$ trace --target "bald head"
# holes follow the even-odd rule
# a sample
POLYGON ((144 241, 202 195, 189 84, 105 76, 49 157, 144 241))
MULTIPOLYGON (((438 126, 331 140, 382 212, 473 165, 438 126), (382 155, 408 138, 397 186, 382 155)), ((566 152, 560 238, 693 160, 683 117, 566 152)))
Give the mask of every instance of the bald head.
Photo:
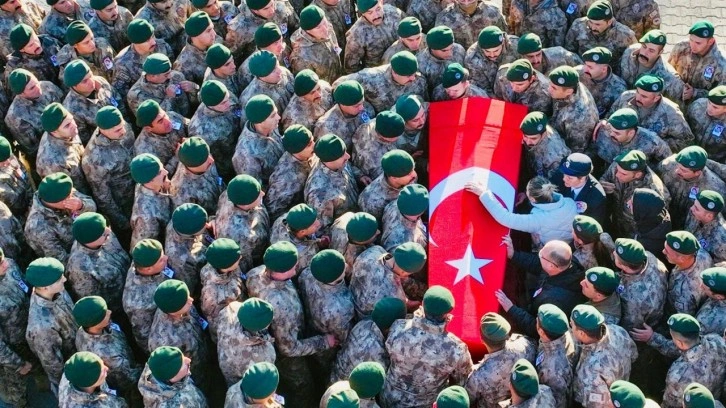
POLYGON ((572 257, 572 251, 570 247, 566 242, 558 240, 552 240, 545 244, 540 253, 541 257, 545 258, 543 264, 546 270, 562 271, 567 269, 570 265, 572 257), (547 266, 551 266, 553 268, 548 268, 547 266))

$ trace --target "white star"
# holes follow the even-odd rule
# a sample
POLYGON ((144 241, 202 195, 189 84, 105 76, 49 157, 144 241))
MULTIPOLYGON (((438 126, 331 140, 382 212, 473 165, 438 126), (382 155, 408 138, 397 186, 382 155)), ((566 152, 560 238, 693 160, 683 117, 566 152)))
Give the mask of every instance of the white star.
POLYGON ((462 259, 446 261, 446 263, 458 269, 457 275, 455 278, 454 284, 455 284, 462 280, 464 277, 469 276, 483 284, 484 282, 480 270, 480 269, 493 261, 490 259, 475 258, 470 242, 462 259))

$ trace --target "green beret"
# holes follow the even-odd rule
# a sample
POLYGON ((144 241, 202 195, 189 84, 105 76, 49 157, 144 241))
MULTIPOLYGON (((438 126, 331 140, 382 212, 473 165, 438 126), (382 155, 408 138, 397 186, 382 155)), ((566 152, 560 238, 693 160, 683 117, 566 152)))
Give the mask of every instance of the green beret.
POLYGON ((153 180, 160 172, 163 166, 159 159, 154 155, 147 153, 143 153, 133 158, 130 164, 130 171, 132 179, 137 183, 141 184, 145 184, 153 180))
POLYGON ((691 233, 687 231, 672 231, 666 235, 666 242, 672 249, 681 254, 686 255, 691 255, 696 253, 701 248, 697 238, 691 233))
POLYGON ((702 207, 708 211, 715 213, 720 213, 724 206, 724 201, 723 196, 719 193, 715 191, 711 190, 701 190, 697 195, 697 199, 702 207))
POLYGON ((132 44, 140 44, 145 42, 149 40, 154 34, 154 28, 147 20, 143 19, 133 19, 129 24, 127 28, 127 36, 129 40, 132 44))
MULTIPOLYGON (((404 150, 394 149, 384 154, 381 160, 381 165, 385 177, 403 177, 409 175, 414 170, 415 164, 411 155, 404 150)), ((404 125, 399 115, 401 122, 401 126, 404 125)))
POLYGON ((589 62, 593 62, 599 64, 609 64, 612 59, 612 52, 608 48, 602 47, 596 47, 586 51, 582 55, 583 61, 589 62))
POLYGON ((187 167, 196 167, 200 166, 206 162, 210 154, 209 147, 202 137, 194 136, 186 139, 180 146, 178 152, 178 157, 180 162, 187 167))
POLYGON ((714 104, 720 106, 726 106, 726 85, 719 85, 709 91, 708 96, 709 101, 714 104))
POLYGON ((631 264, 636 265, 644 263, 647 258, 646 252, 642 244, 634 239, 622 238, 618 238, 615 242, 616 252, 619 257, 624 261, 631 264))
POLYGON ((460 64, 458 63, 452 63, 447 66, 443 72, 442 77, 442 85, 445 89, 456 85, 464 81, 468 80, 469 76, 469 71, 460 64))
POLYGON ((419 244, 415 242, 407 242, 400 245, 394 251, 393 255, 396 266, 408 273, 415 273, 420 271, 424 266, 427 259, 427 255, 425 249, 419 244))
POLYGON ((590 20, 594 20, 599 21, 603 20, 608 21, 613 18, 613 11, 610 2, 602 0, 599 0, 592 3, 588 9, 587 14, 587 18, 590 20))
POLYGON ((480 324, 480 332, 483 339, 492 342, 501 342, 507 340, 512 327, 503 316, 493 312, 488 312, 481 317, 480 324))
POLYGON ((577 215, 574 219, 572 225, 574 231, 578 238, 582 240, 586 244, 588 244, 596 241, 603 232, 602 227, 598 221, 591 217, 583 215, 577 215))
POLYGON ((612 269, 604 267, 594 267, 587 270, 585 274, 586 278, 594 287, 598 292, 606 296, 612 295, 618 287, 620 283, 620 278, 612 269))
POLYGON ((364 97, 364 89, 358 81, 352 80, 347 80, 340 83, 333 92, 334 101, 339 104, 345 106, 352 106, 356 105, 362 101, 364 97))
POLYGON ((703 270, 701 273, 701 278, 704 284, 715 293, 720 294, 726 294, 726 268, 722 267, 713 267, 703 270))
POLYGON ((101 11, 102 10, 108 6, 114 1, 112 0, 90 0, 90 6, 95 10, 101 11))
POLYGON ((506 72, 506 78, 511 82, 521 82, 530 79, 534 75, 534 71, 533 67, 530 62, 526 59, 519 59, 510 64, 506 72))
POLYGON ((3 162, 9 159, 12 155, 12 151, 10 142, 4 137, 0 135, 0 162, 3 162))
POLYGON ((570 317, 577 327, 586 330, 591 331, 596 330, 605 323, 603 315, 594 307, 590 305, 581 304, 574 307, 570 317))
POLYGON ((301 97, 306 95, 313 91, 317 85, 319 81, 319 77, 315 72, 310 69, 305 69, 297 73, 294 80, 294 91, 297 96, 301 97))
POLYGON ((418 62, 415 56, 411 52, 407 51, 400 51, 392 56, 390 63, 392 70, 397 74, 403 76, 410 76, 415 74, 418 70, 418 62))
POLYGON ((444 315, 452 311, 455 305, 455 300, 451 292, 446 287, 435 285, 429 288, 425 293, 423 299, 423 306, 425 314, 428 316, 436 317, 444 315))
POLYGON ((398 209, 403 216, 418 216, 424 213, 428 209, 429 201, 429 193, 425 186, 418 184, 409 184, 402 189, 396 201, 398 209))
POLYGON ((436 408, 468 408, 470 405, 470 401, 466 388, 456 385, 443 389, 438 395, 436 401, 436 408))
POLYGON ((639 118, 637 112, 631 108, 621 108, 612 113, 608 119, 608 123, 614 128, 618 130, 625 130, 632 129, 637 127, 639 123, 639 118))
POLYGON ((663 91, 664 87, 664 81, 659 77, 655 75, 650 74, 646 74, 639 77, 636 81, 634 85, 635 87, 648 92, 654 92, 659 93, 663 91))
POLYGON ((305 203, 301 203, 294 206, 289 210, 286 217, 286 221, 289 228, 294 231, 301 231, 313 225, 317 218, 317 212, 311 207, 305 203))
POLYGON ((358 364, 351 372, 349 378, 350 387, 357 393, 360 398, 367 399, 374 398, 382 389, 386 375, 384 367, 379 362, 367 361, 358 364))
POLYGON ((8 78, 8 83, 11 90, 14 94, 19 94, 23 93, 27 85, 30 81, 34 74, 24 69, 20 68, 12 71, 8 78))
POLYGON ((278 41, 282 38, 282 34, 280 28, 276 23, 272 22, 267 22, 257 28, 254 34, 254 40, 255 44, 258 49, 262 49, 267 47, 278 41))
POLYGON ((303 30, 311 30, 317 27, 324 19, 325 15, 322 9, 314 4, 311 4, 302 9, 300 13, 300 28, 303 30))
POLYGON ((322 163, 323 162, 330 162, 340 159, 346 152, 346 146, 344 141, 336 135, 330 134, 326 134, 319 138, 314 145, 314 151, 322 163))
POLYGON ((133 249, 131 255, 136 267, 150 267, 157 263, 162 256, 164 251, 161 243, 154 239, 143 239, 136 244, 133 249))
POLYGON ((691 170, 701 170, 705 167, 708 157, 707 152, 702 147, 693 145, 684 148, 677 154, 675 160, 683 166, 691 170))
POLYGON ((85 328, 96 326, 105 319, 108 309, 105 300, 99 296, 88 296, 80 299, 75 305, 72 312, 74 318, 77 324, 85 328))
POLYGON ((240 259, 241 255, 240 247, 234 240, 226 238, 218 238, 211 243, 207 249, 206 254, 206 260, 215 269, 220 270, 229 268, 236 263, 240 259))
POLYGON ((395 320, 406 318, 406 305, 404 301, 398 298, 392 297, 384 297, 376 302, 376 303, 371 314, 371 319, 381 331, 388 330, 395 320))
POLYGON ((421 99, 418 95, 410 94, 406 94, 400 96, 397 100, 395 106, 395 111, 406 121, 412 120, 418 115, 420 111, 423 107, 423 103, 421 99))
POLYGON ((446 48, 450 46, 454 43, 454 35, 452 29, 447 26, 440 25, 433 28, 427 33, 426 38, 426 42, 430 50, 441 50, 446 48))
POLYGON ((172 69, 172 65, 170 60, 166 55, 159 53, 154 53, 147 57, 143 64, 143 71, 147 74, 151 74, 153 75, 166 73, 172 69))
POLYGON ((169 279, 160 283, 154 293, 154 302, 161 311, 168 314, 175 313, 181 310, 187 303, 190 293, 188 287, 183 281, 174 279, 169 279))
POLYGON ((699 21, 692 25, 689 31, 689 34, 697 36, 697 37, 706 39, 714 37, 714 28, 713 24, 708 21, 703 20, 699 21))
POLYGON ((576 70, 572 67, 568 66, 560 66, 551 71, 549 75, 549 78, 552 83, 562 87, 571 88, 577 88, 579 81, 579 75, 576 70))
POLYGON ((541 39, 537 34, 531 33, 527 33, 520 37, 517 46, 517 51, 519 55, 524 55, 536 52, 542 50, 543 46, 541 39))
POLYGON ((263 256, 263 262, 266 268, 272 272, 284 273, 289 271, 295 267, 298 261, 297 247, 288 241, 278 241, 268 247, 263 256))
POLYGON ((397 29, 397 33, 400 38, 406 38, 414 36, 422 33, 422 27, 420 22, 417 18, 412 16, 409 16, 402 19, 399 23, 397 29))
POLYGON ((504 42, 505 34, 498 26, 491 25, 481 30, 478 37, 478 44, 480 48, 485 50, 498 47, 504 42))
POLYGON ((262 123, 271 116, 275 108, 274 101, 268 96, 264 94, 258 94, 250 98, 244 107, 246 116, 251 123, 255 124, 262 123))
POLYGON ((252 297, 246 300, 242 303, 237 313, 237 317, 240 324, 243 328, 251 332, 256 332, 267 328, 272 322, 274 314, 272 305, 264 300, 252 297))
POLYGON ((33 28, 25 24, 17 24, 11 29, 9 37, 11 46, 14 50, 19 51, 27 45, 32 37, 33 34, 35 34, 33 28))
POLYGON ((77 59, 70 62, 65 68, 63 75, 63 80, 64 84, 68 87, 72 87, 78 85, 91 71, 88 65, 81 59, 77 59))
POLYGON ((200 97, 202 102, 208 107, 215 106, 221 103, 228 94, 228 91, 226 87, 223 83, 216 80, 208 80, 203 83, 200 89, 200 97))
POLYGON ((250 10, 259 10, 263 8, 269 4, 271 0, 245 0, 245 3, 250 10))
POLYGON ((546 332, 551 334, 554 336, 561 336, 569 330, 569 323, 566 315, 557 305, 547 303, 549 304, 542 304, 538 309, 537 315, 540 325, 546 332))
POLYGON ((72 193, 73 185, 72 179, 65 173, 56 172, 44 177, 38 187, 38 197, 43 201, 49 203, 58 203, 69 197, 72 193))
POLYGON ((654 29, 649 31, 642 36, 639 41, 641 43, 649 43, 658 45, 665 46, 667 42, 666 34, 662 30, 654 29))
POLYGON ((64 373, 66 378, 74 387, 81 388, 89 387, 95 384, 101 376, 103 369, 103 361, 99 356, 93 353, 85 351, 81 351, 74 354, 64 365, 64 373))
POLYGON ((525 359, 520 359, 516 361, 511 370, 510 379, 511 384, 515 391, 520 397, 529 398, 535 395, 539 392, 539 378, 537 372, 530 362, 525 359))
POLYGON ((150 355, 147 364, 153 376, 159 381, 167 381, 176 376, 182 368, 184 355, 178 347, 162 346, 155 349, 150 355))
POLYGON ((205 61, 207 65, 212 69, 217 69, 221 67, 227 63, 232 56, 231 51, 227 47, 222 44, 214 44, 208 48, 205 57, 205 61))
POLYGON ((617 156, 616 156, 614 160, 622 169, 630 171, 644 171, 647 167, 647 158, 643 152, 639 150, 629 150, 631 151, 624 152, 617 156))
POLYGON ((47 287, 58 281, 62 276, 64 272, 64 265, 55 258, 46 257, 42 258, 38 258, 30 263, 26 270, 26 281, 35 287, 47 287))
POLYGON ((617 380, 611 384, 609 389, 611 401, 615 407, 622 408, 644 408, 646 403, 645 397, 641 390, 635 385, 627 381, 617 380))
POLYGON ((198 204, 190 203, 184 203, 175 209, 171 217, 173 228, 177 233, 184 235, 196 235, 204 228, 208 218, 207 212, 198 204))
POLYGON ((242 174, 235 177, 228 183, 227 191, 228 199, 235 205, 240 205, 245 206, 253 203, 260 197, 261 186, 258 180, 249 175, 242 174))
POLYGON ((106 219, 101 214, 94 212, 88 212, 81 214, 73 221, 72 228, 72 235, 75 240, 82 244, 87 244, 97 240, 103 236, 107 226, 106 219))
POLYGON ((370 214, 363 212, 358 212, 352 216, 346 225, 346 231, 349 241, 356 243, 360 243, 365 242, 373 238, 378 230, 378 220, 370 214))
POLYGON ((296 154, 302 152, 313 140, 313 135, 304 125, 294 124, 287 128, 284 133, 282 139, 282 145, 287 152, 291 154, 296 154))
POLYGON ((212 23, 211 19, 207 13, 203 11, 196 11, 187 18, 184 26, 186 34, 190 37, 195 37, 201 35, 212 23))
POLYGON ((683 399, 684 408, 715 408, 715 400, 710 390, 701 384, 695 382, 688 385, 684 390, 683 399))
POLYGON ((360 405, 360 400, 356 392, 350 388, 346 390, 342 390, 334 393, 328 398, 327 405, 328 408, 358 408, 360 405))
POLYGON ((202 9, 205 8, 208 3, 208 0, 191 0, 192 5, 196 8, 198 9, 202 9))
POLYGON ((375 131, 381 136, 385 138, 398 138, 405 130, 405 122, 401 116, 396 113, 388 110, 379 113, 375 119, 375 131))
POLYGON ((91 32, 90 28, 84 22, 79 20, 75 20, 70 23, 67 28, 65 33, 65 37, 66 43, 70 45, 74 45, 80 42, 86 38, 91 32))
POLYGON ((527 114, 520 125, 520 129, 525 137, 534 136, 538 136, 545 132, 546 130, 549 119, 544 113, 537 111, 527 114))
POLYGON ((690 315, 683 313, 677 313, 670 316, 667 321, 670 330, 677 333, 685 335, 694 334, 700 333, 700 324, 696 318, 690 315))
POLYGON ((150 126, 162 111, 160 105, 155 101, 151 99, 147 99, 141 103, 138 107, 136 111, 136 120, 137 126, 141 127, 150 126))
POLYGON ((45 107, 41 115, 41 124, 43 128, 46 132, 52 132, 56 131, 69 113, 62 104, 57 102, 53 102, 45 107))
POLYGON ((257 77, 265 77, 271 74, 277 65, 278 63, 277 57, 271 52, 266 50, 258 50, 250 56, 248 66, 251 74, 257 77))
POLYGON ((98 110, 95 118, 98 127, 103 130, 107 130, 119 125, 124 121, 123 117, 120 111, 116 107, 112 106, 105 106, 98 110))
POLYGON ((327 284, 333 282, 341 276, 344 272, 346 264, 343 256, 337 251, 333 249, 325 249, 314 255, 310 263, 310 267, 311 273, 315 279, 322 283, 327 284))
POLYGON ((365 13, 372 8, 378 3, 377 0, 356 0, 356 5, 358 10, 361 14, 365 13))
POLYGON ((274 364, 267 362, 259 362, 250 366, 244 373, 240 385, 244 395, 252 399, 260 399, 267 398, 275 392, 279 383, 279 374, 277 369, 274 364))

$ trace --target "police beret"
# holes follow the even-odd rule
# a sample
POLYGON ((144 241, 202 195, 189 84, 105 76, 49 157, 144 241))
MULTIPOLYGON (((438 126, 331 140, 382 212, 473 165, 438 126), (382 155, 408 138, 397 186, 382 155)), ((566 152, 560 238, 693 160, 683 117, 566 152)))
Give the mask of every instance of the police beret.
POLYGON ((582 329, 590 331, 595 330, 605 323, 603 315, 594 307, 590 305, 581 304, 574 307, 570 317, 576 326, 582 329))
POLYGON ((488 49, 495 48, 499 46, 504 42, 505 34, 498 26, 491 25, 481 30, 478 36, 478 44, 481 49, 488 49))
POLYGON ((332 283, 344 273, 346 264, 345 259, 341 253, 333 249, 324 249, 313 256, 310 263, 310 271, 314 278, 320 282, 326 284, 332 283))
POLYGON ((297 154, 304 150, 313 140, 313 135, 304 125, 295 124, 288 127, 285 131, 282 137, 282 144, 284 149, 291 154, 297 154))
POLYGON ((193 137, 187 138, 180 146, 177 154, 180 162, 187 167, 197 167, 202 165, 208 160, 210 153, 209 147, 202 137, 194 136, 193 137))
POLYGON ((683 404, 684 408, 715 408, 715 400, 710 390, 701 384, 695 382, 690 384, 685 388, 683 396, 683 404))
POLYGON ((282 34, 280 28, 276 23, 272 22, 267 22, 257 28, 254 34, 254 41, 257 48, 262 49, 267 47, 276 42, 282 38, 282 34))
POLYGON ((455 307, 455 300, 451 292, 446 287, 435 285, 429 288, 425 293, 423 299, 423 305, 424 311, 427 316, 434 316, 432 317, 442 316, 450 312, 455 307))
POLYGON ((530 362, 525 359, 518 359, 511 369, 510 380, 512 386, 515 391, 520 397, 527 398, 534 396, 539 392, 539 378, 537 372, 530 362))
POLYGON ((692 334, 696 334, 700 333, 700 324, 696 318, 687 314, 683 313, 677 313, 670 316, 667 321, 668 326, 671 331, 681 334, 686 335, 692 334))
POLYGON ((145 184, 153 180, 160 172, 163 166, 157 157, 148 153, 143 153, 137 156, 130 162, 130 171, 132 179, 137 183, 141 184, 145 184))
POLYGON ((404 38, 411 37, 422 33, 422 27, 420 22, 417 18, 412 16, 409 16, 402 19, 399 23, 397 29, 397 33, 399 37, 404 38))
POLYGON ((541 326, 546 332, 556 336, 561 336, 569 330, 568 320, 566 315, 558 306, 551 304, 543 304, 538 308, 537 315, 541 326))
POLYGON ((384 367, 380 363, 372 361, 366 361, 358 364, 351 372, 349 378, 350 387, 357 393, 360 398, 367 399, 374 398, 382 389, 386 375, 384 367))
POLYGON ((483 339, 492 342, 500 342, 507 339, 511 330, 511 325, 499 314, 492 312, 488 312, 483 315, 480 321, 480 332, 483 339))
POLYGON ((596 241, 603 232, 602 227, 598 221, 591 217, 583 215, 577 215, 573 220, 572 226, 574 231, 578 238, 582 240, 586 244, 588 244, 596 241))
POLYGON ((314 148, 314 152, 322 162, 330 162, 340 159, 346 152, 346 146, 343 140, 337 136, 332 134, 325 134, 316 141, 314 148))
POLYGON ((154 28, 147 20, 143 19, 133 19, 129 24, 127 28, 127 36, 129 40, 132 44, 138 44, 143 43, 149 40, 154 34, 154 28))
POLYGON ((333 94, 334 101, 339 104, 345 106, 353 106, 361 102, 364 96, 364 89, 358 81, 352 80, 347 80, 342 82, 334 89, 333 94))
POLYGON ((579 75, 575 69, 569 66, 561 66, 556 68, 549 73, 549 78, 552 83, 562 87, 573 88, 577 88, 579 81, 579 75))
POLYGON ((537 111, 527 114, 520 125, 520 129, 525 137, 534 136, 538 136, 546 131, 546 129, 549 119, 544 113, 537 111))
POLYGON ((704 284, 708 287, 714 292, 718 294, 726 294, 726 268, 722 267, 714 267, 703 270, 701 273, 701 278, 704 284))
POLYGON ((262 123, 271 116, 275 108, 274 101, 268 96, 264 94, 257 94, 250 98, 244 107, 245 113, 249 121, 254 124, 262 123))
POLYGON ((162 111, 160 105, 155 101, 151 99, 147 99, 141 103, 138 107, 136 111, 136 124, 140 127, 150 126, 157 117, 162 111))
POLYGON ((588 269, 585 273, 586 279, 593 285, 598 292, 606 296, 612 295, 618 287, 620 283, 620 278, 612 269, 604 267, 595 267, 588 269))
POLYGON ((381 331, 387 330, 392 325, 395 320, 404 319, 406 315, 406 306, 404 301, 398 298, 392 297, 384 297, 376 302, 376 303, 371 314, 371 319, 381 331))
POLYGON ((286 217, 286 221, 289 228, 294 231, 300 231, 310 227, 314 224, 317 218, 317 212, 311 207, 305 203, 301 203, 294 206, 289 210, 286 217))
POLYGON ((632 129, 637 127, 639 123, 639 118, 637 112, 631 108, 621 108, 612 113, 608 119, 608 123, 614 128, 618 130, 625 130, 632 129))
POLYGON ((436 408, 468 408, 470 405, 470 399, 465 388, 457 385, 453 385, 446 388, 439 393, 436 400, 436 408))
POLYGON ((417 95, 411 94, 406 94, 400 96, 397 100, 395 106, 395 111, 406 121, 414 119, 419 113, 423 105, 421 98, 417 95))
POLYGON ((77 324, 85 328, 96 326, 104 320, 108 311, 107 304, 103 298, 99 296, 88 296, 80 299, 75 305, 72 312, 74 318, 77 324))
POLYGON ((635 385, 629 382, 621 380, 617 380, 611 384, 609 388, 611 401, 616 408, 644 408, 646 401, 645 397, 641 390, 635 385))
POLYGON ((667 37, 663 31, 656 29, 654 29, 649 31, 642 36, 639 41, 641 43, 650 43, 663 46, 667 44, 667 37))
POLYGON ((95 10, 101 11, 102 10, 108 6, 114 1, 112 0, 90 0, 90 6, 95 10))
POLYGON ((14 69, 10 74, 8 78, 8 83, 11 90, 14 94, 19 94, 23 93, 27 85, 33 77, 33 74, 25 69, 20 68, 18 69, 14 69))
POLYGON ((183 281, 174 279, 169 279, 160 283, 154 293, 154 301, 158 308, 163 312, 169 314, 178 312, 186 305, 189 298, 189 291, 187 286, 183 281))
POLYGON ((277 57, 272 52, 265 50, 258 50, 250 56, 248 65, 251 74, 259 78, 268 76, 273 72, 278 63, 277 57))
POLYGON ((418 216, 424 213, 428 209, 429 197, 429 192, 423 185, 417 184, 409 184, 402 189, 397 199, 397 209, 405 216, 418 216))
POLYGON ((81 214, 73 221, 72 228, 72 235, 75 240, 84 245, 97 240, 103 236, 106 230, 107 224, 106 219, 101 214, 94 212, 88 212, 81 214))
POLYGON ((195 235, 204 229, 206 223, 208 218, 207 212, 200 205, 192 203, 184 203, 176 208, 172 214, 172 224, 175 231, 180 234, 187 235, 195 235))
POLYGON ((324 19, 325 15, 322 9, 314 4, 311 4, 302 9, 300 13, 300 28, 303 30, 311 30, 317 27, 324 19))
POLYGON ((222 44, 214 44, 208 48, 205 57, 205 61, 208 66, 212 69, 217 69, 221 67, 227 63, 232 56, 231 51, 227 47, 222 44))
POLYGON ((695 23, 690 27, 689 33, 698 37, 706 39, 714 37, 714 28, 713 24, 708 21, 703 20, 695 23))
POLYGON ((199 95, 201 100, 206 106, 210 107, 215 106, 221 103, 229 93, 226 87, 223 83, 216 80, 208 80, 203 83, 200 89, 199 95))
POLYGON ((143 64, 143 70, 146 74, 150 74, 154 75, 166 73, 172 69, 172 65, 170 60, 166 55, 159 53, 154 53, 147 57, 143 64))
POLYGON ((260 399, 267 398, 275 392, 279 383, 279 374, 277 369, 274 364, 267 362, 261 362, 251 365, 244 373, 240 385, 241 389, 245 396, 254 399, 260 399))
POLYGON ((243 328, 251 332, 256 332, 267 328, 273 320, 274 314, 272 305, 264 300, 252 297, 246 300, 242 303, 237 313, 237 317, 240 324, 243 328))
POLYGON ((17 24, 11 29, 9 37, 10 43, 14 50, 19 51, 27 45, 32 37, 34 33, 33 28, 25 24, 17 24))
POLYGON ((58 281, 62 276, 64 272, 64 267, 62 263, 54 258, 45 257, 36 259, 30 263, 26 270, 25 277, 28 283, 35 287, 46 287, 51 285, 58 281))
POLYGON ((327 403, 327 408, 358 408, 360 405, 360 400, 357 394, 354 390, 350 389, 338 391, 329 396, 327 403))
POLYGON ((263 256, 263 263, 269 271, 282 273, 287 272, 294 268, 298 260, 297 247, 288 241, 278 241, 268 247, 263 256))
POLYGON ((196 11, 187 18, 184 26, 186 34, 190 37, 195 37, 201 35, 208 27, 212 25, 212 21, 207 13, 203 11, 196 11))
POLYGON ((52 132, 56 131, 69 113, 64 106, 57 102, 53 102, 45 107, 41 115, 41 124, 43 128, 46 132, 52 132))
POLYGON ((415 74, 418 70, 418 62, 415 56, 411 52, 407 51, 400 51, 392 56, 390 63, 392 70, 397 74, 403 76, 410 76, 415 74))
POLYGON ((609 64, 612 59, 612 52, 608 49, 604 47, 596 47, 583 52, 582 57, 583 61, 589 62, 593 62, 599 64, 609 64))
POLYGON ((628 263, 635 265, 641 264, 645 262, 647 258, 646 252, 642 244, 634 239, 622 238, 618 238, 615 242, 616 252, 619 258, 628 263))
POLYGON ((532 33, 528 33, 521 36, 517 44, 517 50, 518 54, 522 55, 526 55, 532 53, 542 50, 543 46, 541 39, 537 34, 532 33))
POLYGON ((631 171, 644 171, 647 167, 647 158, 643 152, 639 150, 629 150, 631 151, 624 152, 615 157, 614 161, 616 162, 618 166, 624 170, 631 171))
POLYGON ((267 6, 272 0, 245 0, 245 3, 250 10, 259 10, 267 6))
POLYGON ((66 173, 56 172, 44 177, 38 187, 38 197, 43 201, 49 203, 57 203, 62 201, 71 195, 73 188, 73 183, 71 178, 66 173))
POLYGON ((719 85, 709 91, 708 96, 709 101, 714 104, 720 106, 726 106, 726 85, 719 85))
POLYGON ((715 213, 720 213, 724 206, 724 200, 723 196, 719 193, 715 191, 711 190, 701 190, 697 195, 697 199, 702 207, 708 211, 715 213))
POLYGON ((74 45, 80 42, 86 38, 91 32, 90 28, 84 22, 79 20, 75 20, 70 23, 67 28, 65 33, 65 37, 66 43, 70 45, 74 45))
POLYGON ((646 74, 639 77, 636 81, 634 85, 635 87, 648 92, 654 92, 659 93, 663 91, 664 87, 664 81, 659 77, 655 75, 650 74, 646 74))
POLYGON ((691 170, 702 170, 706 165, 708 154, 702 147, 694 145, 683 148, 675 157, 676 162, 691 170))
POLYGON ((460 64, 458 63, 452 63, 447 66, 443 72, 442 77, 442 84, 444 88, 448 88, 456 85, 464 81, 468 80, 469 76, 469 71, 460 64))
POLYGON ((235 177, 228 183, 227 190, 228 199, 235 205, 240 205, 244 206, 252 204, 260 197, 261 185, 258 180, 249 175, 243 174, 235 177))
POLYGON ((433 28, 427 33, 426 38, 426 42, 430 50, 440 50, 444 49, 448 47, 454 43, 454 35, 452 29, 447 26, 440 25, 433 28))
POLYGON ((81 59, 77 59, 70 62, 65 68, 63 75, 63 80, 64 84, 68 87, 72 87, 78 85, 91 71, 88 65, 81 59))
POLYGON ((356 4, 357 8, 360 13, 365 13, 372 8, 378 3, 377 0, 356 0, 356 4))
POLYGON ((587 14, 587 18, 591 20, 597 20, 595 21, 605 20, 607 21, 613 19, 613 12, 612 7, 609 1, 599 0, 592 3, 588 9, 587 14))
POLYGON ((163 248, 161 243, 154 239, 143 239, 136 244, 133 249, 131 255, 136 267, 150 267, 157 263, 163 254, 163 248))
POLYGON ((688 255, 695 254, 700 249, 700 245, 696 237, 691 233, 687 231, 672 231, 666 235, 666 243, 675 251, 681 254, 688 255))
POLYGON ((530 62, 526 59, 519 59, 510 64, 506 72, 506 78, 511 82, 521 82, 529 79, 534 75, 534 71, 533 67, 530 62))
POLYGON ((306 95, 313 91, 313 90, 317 85, 319 81, 319 77, 315 72, 310 69, 304 69, 297 73, 294 80, 294 91, 297 96, 301 97, 306 95))
POLYGON ((124 121, 123 117, 120 111, 116 107, 112 106, 105 106, 98 110, 95 117, 97 126, 103 130, 107 130, 119 125, 124 121))
POLYGON ((12 150, 10 142, 4 137, 0 135, 0 162, 3 162, 10 158, 12 154, 12 150))
POLYGON ((560 171, 566 175, 576 177, 584 177, 588 175, 592 172, 593 166, 592 161, 589 156, 582 153, 572 153, 560 164, 560 171))
POLYGON ((399 268, 408 273, 415 273, 420 271, 424 266, 427 259, 427 255, 425 249, 419 244, 415 242, 407 242, 400 245, 393 251, 394 262, 399 268))
POLYGON ((99 356, 93 353, 85 351, 81 351, 76 353, 65 362, 63 372, 66 378, 74 387, 81 388, 89 387, 95 384, 101 376, 103 369, 103 361, 99 356))
POLYGON ((153 376, 159 381, 167 381, 176 376, 182 368, 184 355, 178 347, 162 346, 154 350, 149 357, 147 364, 153 376))
POLYGON ((358 212, 351 217, 346 225, 346 231, 349 241, 356 243, 360 243, 365 242, 373 238, 378 230, 378 222, 375 217, 365 212, 358 212))
POLYGON ((396 113, 386 109, 378 114, 375 119, 375 131, 381 136, 385 138, 396 138, 403 134, 405 127, 405 123, 402 117, 396 113))

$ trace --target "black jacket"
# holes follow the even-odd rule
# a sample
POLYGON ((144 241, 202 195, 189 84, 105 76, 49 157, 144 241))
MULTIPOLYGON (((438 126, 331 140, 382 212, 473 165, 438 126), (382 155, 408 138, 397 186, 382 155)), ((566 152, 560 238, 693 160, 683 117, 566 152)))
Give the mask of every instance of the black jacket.
POLYGON ((554 184, 558 185, 558 191, 565 197, 572 198, 578 205, 578 214, 590 216, 595 219, 605 228, 607 224, 608 215, 607 208, 607 198, 603 188, 597 179, 591 175, 588 176, 588 179, 576 198, 571 188, 565 187, 562 178, 562 174, 558 171, 553 178, 554 184), (585 207, 583 212, 581 207, 585 207), (579 203, 578 202, 584 203, 584 205, 579 203))

